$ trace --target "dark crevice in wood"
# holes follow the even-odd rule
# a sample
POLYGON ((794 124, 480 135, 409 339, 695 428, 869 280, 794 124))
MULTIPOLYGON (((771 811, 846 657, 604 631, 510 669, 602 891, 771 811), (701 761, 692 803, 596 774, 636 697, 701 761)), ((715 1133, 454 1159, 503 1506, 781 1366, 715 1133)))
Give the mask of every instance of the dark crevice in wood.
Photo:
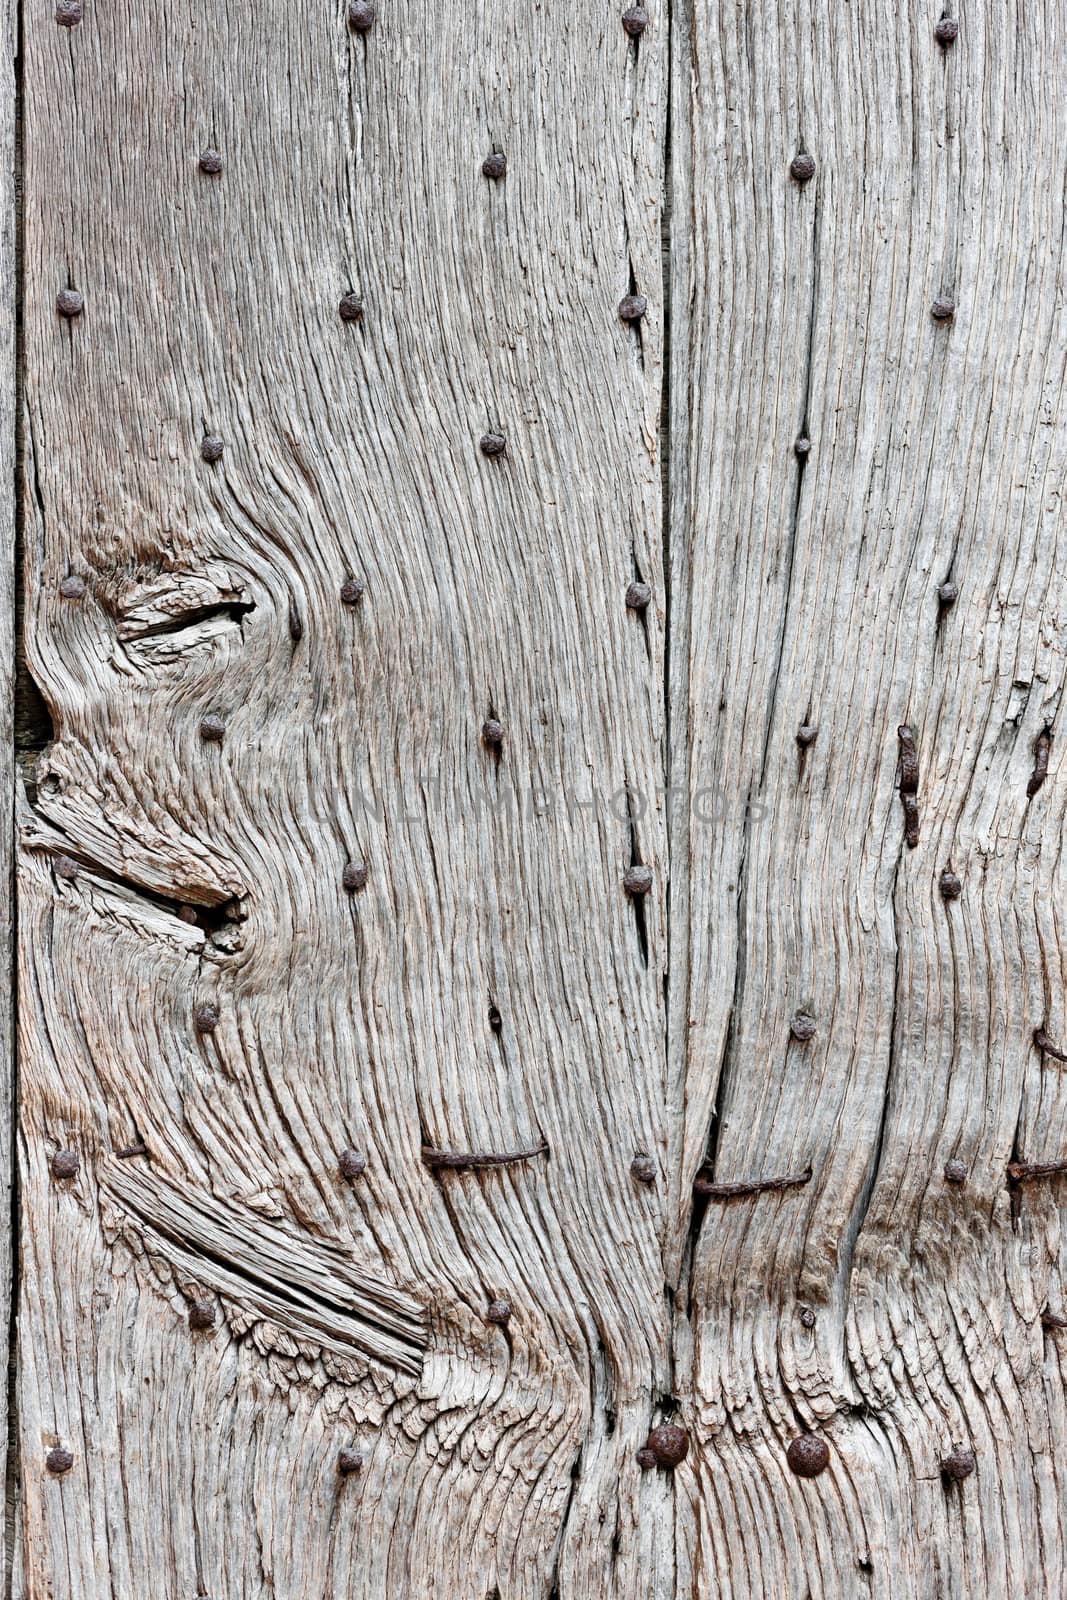
MULTIPOLYGON (((649 948, 645 908, 643 895, 631 894, 629 898, 633 914, 640 955, 645 969, 649 964, 649 948)), ((630 786, 628 781, 625 788, 629 850, 629 865, 633 867, 643 865, 630 786)))
POLYGON ((228 619, 240 625, 243 618, 256 609, 255 601, 233 601, 192 607, 163 621, 138 627, 125 626, 122 636, 124 643, 140 643, 162 637, 176 635, 217 618, 228 619))
POLYGON ((564 1546, 574 1505, 577 1486, 581 1473, 583 1451, 579 1450, 571 1469, 569 1490, 556 1541, 556 1545, 549 1585, 549 1600, 561 1600, 560 1579, 560 1569, 564 1546))

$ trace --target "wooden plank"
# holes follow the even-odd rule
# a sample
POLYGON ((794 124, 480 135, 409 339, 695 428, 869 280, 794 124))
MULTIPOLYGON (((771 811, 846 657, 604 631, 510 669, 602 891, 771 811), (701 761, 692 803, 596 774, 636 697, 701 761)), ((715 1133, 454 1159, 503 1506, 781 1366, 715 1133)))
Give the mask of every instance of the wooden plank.
POLYGON ((790 13, 697 0, 680 14, 673 65, 672 774, 691 794, 673 841, 674 970, 686 950, 690 981, 672 1009, 672 1081, 686 1108, 676 1254, 685 1240, 690 1187, 707 1151, 718 1184, 812 1171, 809 1183, 707 1204, 694 1215, 692 1267, 682 1272, 677 1357, 696 1446, 678 1480, 678 1594, 924 1596, 1063 1594, 1063 1334, 1041 1314, 1063 1315, 1062 1189, 1049 1178, 1009 1188, 1007 1164, 1067 1156, 1067 1086, 1059 1060, 1032 1047, 1035 1025, 1064 1043, 1062 697, 1066 603, 1062 495, 1066 450, 1062 241, 1067 108, 1047 64, 1064 50, 1064 6, 964 5, 954 44, 934 39, 940 11, 811 0, 790 13), (785 1447, 804 1429, 829 1445, 829 1468, 811 1480, 790 1471, 785 1447), (906 843, 909 765, 899 725, 914 730, 918 840, 906 843), (940 1463, 954 1451, 973 1451, 978 1469, 961 1482, 943 1476, 940 1463), (707 826, 694 804, 697 785, 714 787, 724 825, 707 826), (1037 742, 1052 727, 1047 781, 1031 793, 1037 742), (793 180, 789 164, 802 151, 814 157, 814 178, 793 180), (801 1010, 815 1019, 814 1037, 798 1041, 789 1024, 801 1010), (945 1182, 947 1161, 962 1161, 966 1182, 945 1182), (940 891, 948 869, 963 887, 955 900, 940 891))
MULTIPOLYGON (((16 117, 15 62, 17 50, 17 20, 13 5, 0 4, 0 747, 6 752, 0 766, 0 810, 7 821, 0 831, 0 879, 3 913, 0 917, 0 973, 5 1000, 0 1007, 0 1209, 10 1218, 12 1205, 12 1126, 14 1077, 13 1030, 13 856, 11 823, 14 793, 13 712, 16 527, 15 487, 17 262, 16 257, 16 117)), ((7 1380, 0 1395, 0 1435, 6 1443, 0 1474, 5 1506, 5 1526, 0 1538, 0 1580, 6 1585, 8 1577, 8 1534, 14 1485, 9 1476, 8 1447, 11 1362, 7 1380)), ((9 1308, 6 1325, 10 1350, 14 1324, 12 1301, 12 1248, 10 1228, 0 1229, 0 1302, 9 1308)))
POLYGON ((28 1594, 196 1596, 667 1594, 674 1571, 666 1486, 636 1469, 633 1456, 672 1377, 660 1251, 663 1185, 634 1182, 632 1157, 666 1158, 663 595, 658 437, 662 359, 659 248, 667 19, 657 4, 638 44, 610 8, 386 4, 369 32, 347 26, 343 5, 174 1, 165 13, 86 2, 82 21, 62 28, 45 5, 25 11, 26 655, 56 723, 21 835, 23 1285, 20 1306, 21 1590, 28 1594), (431 1171, 420 1149, 514 1152, 545 1139, 549 1154, 491 1171, 431 1171), (653 867, 653 892, 634 901, 622 883, 635 858, 653 867), (632 290, 651 302, 640 328, 621 322, 616 306, 632 290), (643 616, 624 603, 635 577, 653 589, 643 616), (60 291, 84 297, 78 316, 56 314, 60 291), (507 453, 489 459, 478 439, 499 430, 507 453), (493 151, 507 152, 506 178, 481 173, 493 151), (481 737, 488 718, 504 724, 502 749, 481 737), (501 1298, 513 1306, 506 1329, 486 1313, 501 1298), (363 298, 360 319, 338 313, 347 294, 363 298), (351 1448, 363 1467, 339 1474, 339 1451, 351 1448))

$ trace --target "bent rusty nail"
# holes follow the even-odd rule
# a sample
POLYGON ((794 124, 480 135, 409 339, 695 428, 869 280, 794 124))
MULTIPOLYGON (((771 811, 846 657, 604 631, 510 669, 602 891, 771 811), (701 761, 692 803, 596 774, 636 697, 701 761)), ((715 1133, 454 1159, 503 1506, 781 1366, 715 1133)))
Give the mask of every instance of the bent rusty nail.
POLYGON ((806 1185, 812 1179, 813 1171, 811 1165, 801 1174, 734 1182, 718 1183, 705 1178, 697 1177, 693 1187, 694 1196, 712 1199, 729 1199, 806 1185))
POLYGON ((1034 1030, 1033 1037, 1033 1043, 1038 1050, 1060 1062, 1067 1063, 1067 1054, 1056 1047, 1048 1036, 1043 1027, 1039 1027, 1034 1030))
POLYGON ((518 1151, 502 1153, 452 1151, 422 1146, 421 1157, 424 1164, 432 1169, 459 1170, 489 1168, 523 1162, 549 1152, 548 1141, 543 1141, 538 1147, 518 1151))

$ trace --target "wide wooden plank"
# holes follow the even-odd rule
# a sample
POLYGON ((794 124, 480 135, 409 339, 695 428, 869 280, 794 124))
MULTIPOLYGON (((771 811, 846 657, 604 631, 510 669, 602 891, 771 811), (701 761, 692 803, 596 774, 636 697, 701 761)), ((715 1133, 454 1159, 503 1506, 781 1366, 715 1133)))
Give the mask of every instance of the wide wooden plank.
POLYGON ((86 1, 81 21, 58 26, 49 3, 24 12, 26 652, 56 726, 22 817, 20 860, 23 1254, 20 1312, 20 1594, 263 1596, 667 1594, 674 1574, 668 1489, 633 1460, 672 1378, 660 1247, 666 1154, 665 901, 660 229, 667 21, 658 4, 640 42, 625 33, 616 7, 381 4, 370 30, 349 25, 343 4, 178 0, 166 10, 86 1), (529 1160, 473 1171, 426 1165, 421 1151, 528 1152, 529 1160), (652 892, 634 900, 622 880, 635 861, 652 867, 652 892), (639 326, 617 314, 628 292, 649 298, 639 326), (643 614, 624 598, 635 578, 653 590, 643 614), (659 1182, 633 1180, 636 1153, 653 1159, 659 1182), (482 175, 492 153, 506 152, 506 177, 482 175), (506 436, 505 454, 481 453, 488 433, 506 436))
POLYGON ((1009 1185, 1008 1163, 1067 1157, 1067 1086, 1059 1059, 1031 1042, 1039 1024, 1061 1048, 1067 1031, 1062 930, 1064 782, 1059 728, 1067 605, 1062 486, 1067 447, 1062 266, 1067 105, 1051 70, 1067 43, 1067 11, 1055 0, 1015 9, 975 1, 961 7, 956 40, 934 38, 941 9, 808 1, 791 13, 698 0, 679 17, 673 68, 672 772, 691 792, 672 840, 675 953, 689 956, 687 991, 674 995, 671 1075, 686 1106, 674 1256, 682 1258, 677 1356, 696 1445, 678 1479, 679 1593, 750 1597, 1063 1594, 1063 1190, 1050 1178, 1009 1185), (688 1232, 690 1186, 707 1153, 715 1183, 812 1173, 802 1185, 698 1203, 688 1232), (804 1430, 827 1442, 830 1465, 812 1480, 790 1471, 785 1447, 804 1430), (698 783, 715 790, 722 823, 708 826, 694 801, 698 783), (973 1451, 977 1469, 961 1481, 943 1476, 942 1460, 973 1451), (1052 730, 1046 780, 1039 786, 1042 734, 1052 730), (801 153, 813 157, 814 177, 789 173, 801 153))

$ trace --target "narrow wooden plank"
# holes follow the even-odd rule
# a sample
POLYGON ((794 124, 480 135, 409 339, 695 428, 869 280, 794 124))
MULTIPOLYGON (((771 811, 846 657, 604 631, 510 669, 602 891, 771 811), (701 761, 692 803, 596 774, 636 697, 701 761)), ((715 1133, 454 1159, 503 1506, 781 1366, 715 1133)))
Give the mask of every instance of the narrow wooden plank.
POLYGON ((696 1445, 679 1483, 679 1594, 933 1596, 1063 1594, 1063 1335, 1041 1313, 1063 1314, 1062 1187, 1049 1178, 1008 1189, 1007 1163, 1067 1156, 1067 1087, 1059 1061, 1031 1044, 1038 1023, 1061 1045, 1066 1031, 1062 918, 1064 786, 1059 726, 1067 600, 1061 489, 1066 455, 1062 242, 1067 108, 1047 64, 1063 54, 1067 20, 1062 4, 962 6, 955 42, 934 38, 941 11, 808 0, 788 13, 697 0, 680 19, 673 78, 675 197, 672 508, 675 768, 717 788, 724 825, 705 826, 693 803, 675 841, 672 904, 692 968, 671 1077, 686 1094, 678 1241, 685 1240, 690 1186, 707 1152, 718 1184, 812 1171, 808 1184, 707 1203, 697 1214, 677 1345, 696 1445), (809 1480, 789 1469, 785 1447, 804 1429, 828 1444, 828 1468, 809 1480), (1037 742, 1052 727, 1047 780, 1030 794, 1037 742), (976 1472, 946 1480, 942 1459, 973 1451, 976 1472), (807 182, 789 176, 798 153, 815 159, 807 182), (815 1019, 813 1037, 790 1032, 797 1012, 815 1019), (951 869, 963 892, 946 900, 940 875, 951 869), (948 1160, 962 1161, 966 1182, 945 1182, 948 1160), (913 730, 918 786, 910 794, 909 734, 913 730))
MULTIPOLYGON (((0 746, 4 753, 0 766, 0 810, 6 820, 0 832, 0 881, 4 911, 0 917, 0 982, 5 1000, 0 1007, 0 1206, 6 1219, 12 1212, 12 1168, 11 1129, 15 1075, 13 1047, 13 876, 12 815, 14 792, 15 560, 16 544, 15 469, 17 265, 16 260, 16 95, 17 17, 13 4, 0 4, 0 531, 0 746)), ((0 1437, 4 1442, 4 1461, 0 1471, 6 1521, 0 1537, 0 1582, 8 1582, 8 1501, 15 1488, 9 1480, 9 1377, 0 1396, 0 1437)), ((7 1324, 9 1346, 15 1321, 12 1297, 12 1245, 9 1226, 0 1230, 0 1301, 8 1310, 7 1324)))
POLYGON ((347 25, 343 4, 178 0, 166 10, 86 3, 80 23, 57 27, 50 3, 25 12, 26 651, 56 721, 21 845, 23 1284, 21 1304, 22 1581, 27 1594, 137 1594, 255 1596, 667 1594, 674 1570, 667 1488, 633 1459, 672 1376, 660 1246, 664 1185, 631 1177, 635 1153, 665 1163, 664 587, 658 442, 662 352, 659 249, 667 15, 658 4, 639 43, 609 7, 381 4, 368 32, 347 25), (431 1171, 420 1150, 515 1152, 543 1141, 547 1155, 488 1171, 431 1171), (634 900, 622 882, 635 859, 652 867, 652 892, 634 900), (650 300, 639 328, 616 311, 630 291, 650 300), (643 614, 624 599, 635 578, 653 590, 643 614), (84 297, 78 316, 56 314, 61 291, 84 297), (493 151, 507 152, 506 178, 481 173, 493 151), (507 452, 487 458, 478 439, 502 432, 507 452), (343 1448, 362 1454, 361 1471, 338 1473, 343 1448), (507 1326, 486 1316, 494 1299, 512 1304, 507 1326))

